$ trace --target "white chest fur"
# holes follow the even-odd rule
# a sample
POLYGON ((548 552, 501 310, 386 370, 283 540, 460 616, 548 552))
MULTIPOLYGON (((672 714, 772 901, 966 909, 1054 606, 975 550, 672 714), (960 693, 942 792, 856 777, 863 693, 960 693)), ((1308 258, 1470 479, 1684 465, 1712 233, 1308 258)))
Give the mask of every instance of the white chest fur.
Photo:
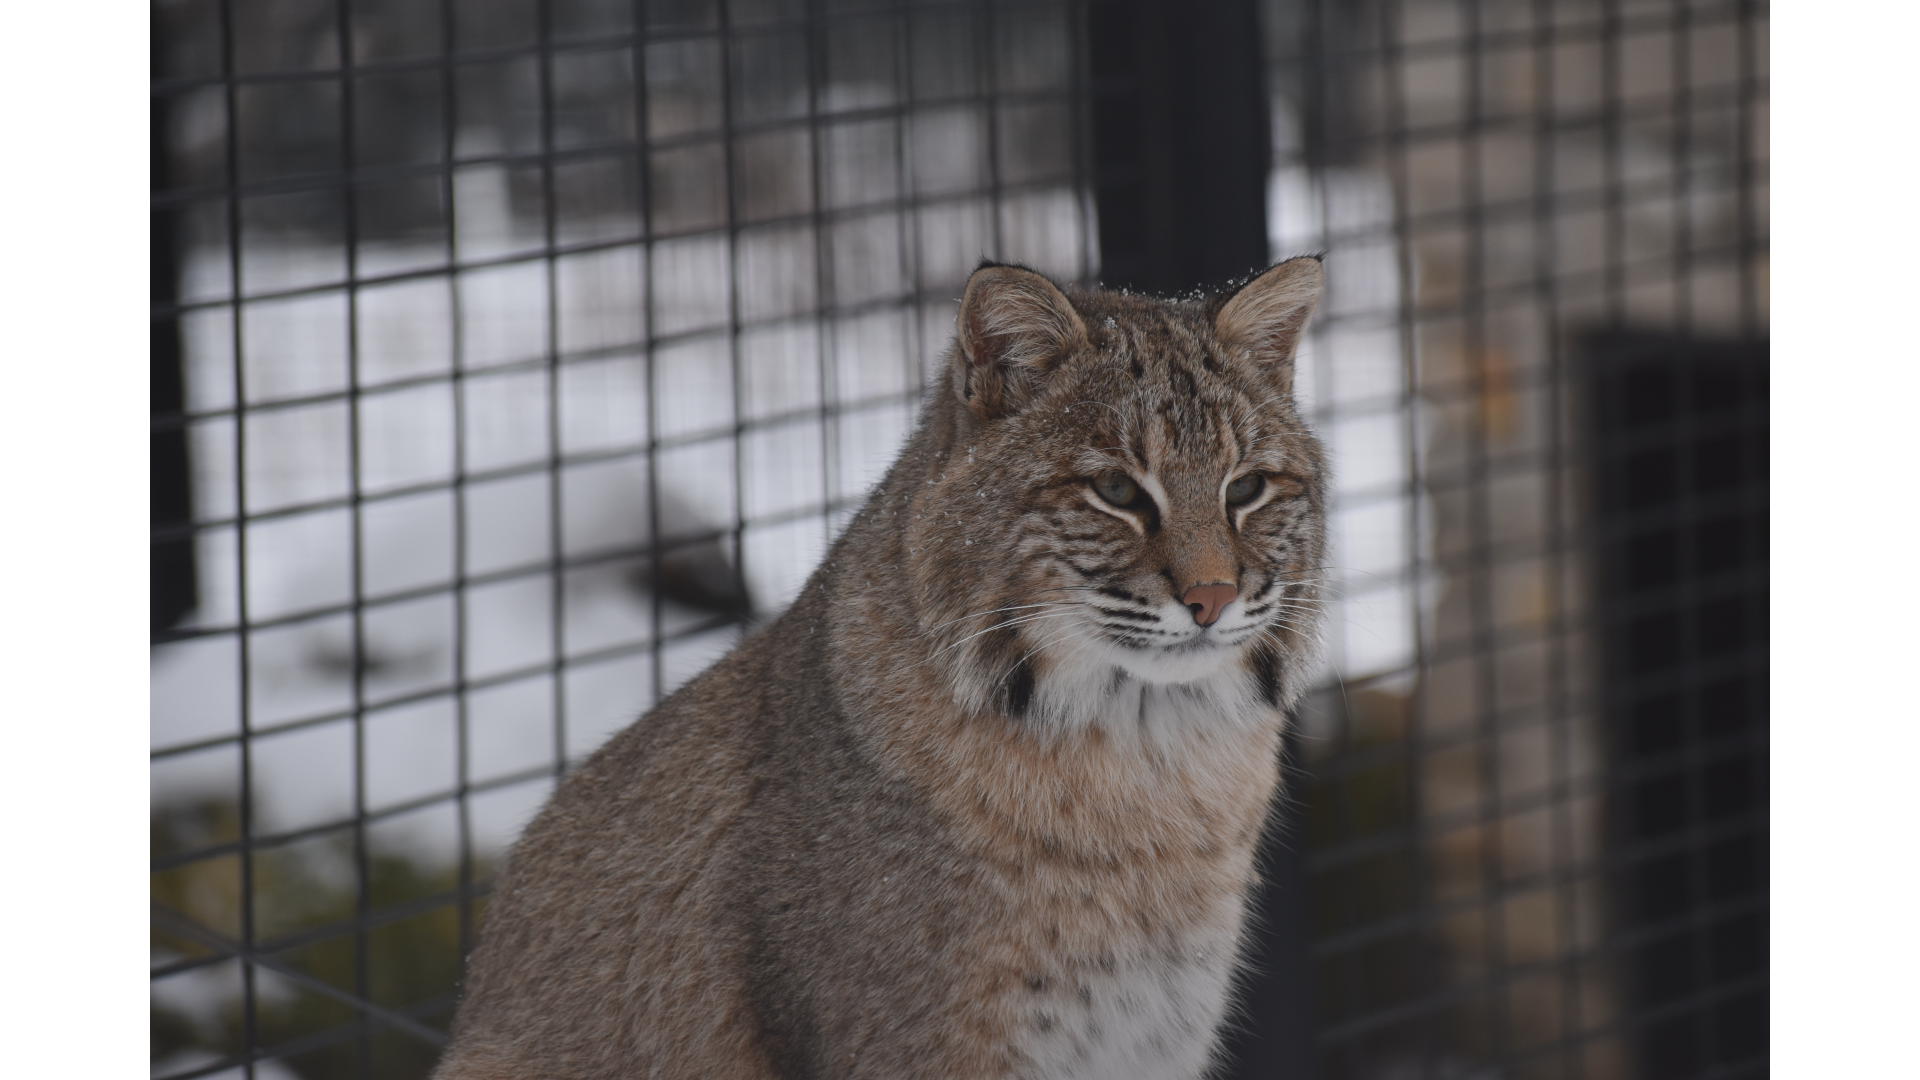
POLYGON ((1027 1014, 1025 1035, 1019 1044, 1031 1064, 1020 1076, 1034 1080, 1189 1080, 1203 1074, 1225 1011, 1238 934, 1223 927, 1131 955, 1105 956, 1080 965, 1061 984, 1034 991, 1023 1005, 1027 1014))
MULTIPOLYGON (((1227 1008, 1244 915, 1241 888, 1246 868, 1217 847, 1214 858, 1148 872, 1175 875, 1166 888, 1129 889, 1104 918, 1078 928, 1085 937, 1049 959, 1052 973, 1017 990, 1015 1044, 1025 1064, 1013 1074, 1023 1080, 1198 1080, 1207 1070, 1227 1008), (1203 886, 1194 873, 1215 879, 1203 886)), ((1149 830, 1168 821, 1149 808, 1164 797, 1168 810, 1190 810, 1196 802, 1216 806, 1206 827, 1214 843, 1246 842, 1245 828, 1226 825, 1244 816, 1246 791, 1254 791, 1261 807, 1273 779, 1270 768, 1249 763, 1271 760, 1283 716, 1261 697, 1247 669, 1219 664, 1188 683, 1147 682, 1088 650, 1050 667, 1039 681, 1027 721, 1062 736, 1095 730, 1113 773, 1138 780, 1115 798, 1143 817, 1126 827, 1149 830)), ((1031 896, 1035 911, 1061 899, 1056 890, 1031 896)), ((1083 886, 1095 895, 1111 886, 1096 873, 1083 886)), ((1187 820, 1184 828, 1202 828, 1198 820, 1187 820)))

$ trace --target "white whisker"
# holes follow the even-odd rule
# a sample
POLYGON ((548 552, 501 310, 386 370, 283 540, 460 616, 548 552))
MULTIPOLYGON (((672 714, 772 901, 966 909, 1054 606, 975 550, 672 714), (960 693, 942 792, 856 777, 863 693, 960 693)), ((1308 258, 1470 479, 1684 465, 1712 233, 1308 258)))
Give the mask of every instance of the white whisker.
POLYGON ((1020 610, 1054 607, 1065 607, 1076 606, 1070 601, 1054 601, 1036 604, 1010 605, 969 614, 926 628, 928 633, 932 633, 959 622, 974 618, 1020 610))
POLYGON ((1028 615, 1005 621, 969 635, 943 648, 933 655, 938 656, 961 646, 981 636, 1027 623, 1046 619, 1063 617, 1072 614, 1069 610, 1028 615))

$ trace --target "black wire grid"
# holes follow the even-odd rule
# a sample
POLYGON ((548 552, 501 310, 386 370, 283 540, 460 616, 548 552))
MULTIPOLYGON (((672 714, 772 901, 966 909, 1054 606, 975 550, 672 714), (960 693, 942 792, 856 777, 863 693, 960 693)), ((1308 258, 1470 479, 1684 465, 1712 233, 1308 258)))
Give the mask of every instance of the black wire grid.
MULTIPOLYGON (((1395 337, 1404 372, 1399 398, 1343 401, 1337 385, 1354 349, 1322 351, 1318 424, 1334 432, 1372 410, 1395 417, 1406 461, 1400 555, 1366 562, 1363 528, 1336 529, 1348 595, 1403 587, 1414 608, 1404 663, 1356 668, 1302 711, 1295 849, 1302 849, 1315 1072, 1326 1077, 1745 1077, 1766 1075, 1766 6, 1762 3, 1403 0, 1397 3, 1297 3, 1269 8, 1269 75, 1295 126, 1276 132, 1276 181, 1323 204, 1298 216, 1324 228, 1335 289, 1371 235, 1384 246, 1398 285, 1318 320, 1319 341, 1367 326, 1395 337), (1367 218, 1352 205, 1368 183, 1383 185, 1391 209, 1367 218)), ((1395 501, 1394 487, 1346 485, 1336 514, 1395 501)), ((1335 439, 1335 461, 1349 471, 1362 456, 1335 439)))
POLYGON ((496 859, 563 770, 787 601, 897 447, 949 330, 960 283, 979 256, 1029 263, 1064 280, 1210 286, 1265 256, 1326 250, 1331 284, 1300 371, 1303 397, 1339 461, 1330 682, 1300 712, 1292 789, 1269 845, 1273 875, 1228 1072, 1249 1077, 1750 1076, 1765 1074, 1765 5, 1743 2, 1270 0, 1177 8, 1144 3, 603 2, 599 0, 169 0, 154 7, 154 1075, 422 1076, 437 1055, 496 859), (1180 172, 1152 130, 1236 148, 1270 119, 1271 151, 1180 172), (1265 206, 1216 226, 1179 208, 1232 203, 1204 186, 1237 169, 1267 176, 1265 206), (1155 67, 1170 40, 1218 65, 1155 67))

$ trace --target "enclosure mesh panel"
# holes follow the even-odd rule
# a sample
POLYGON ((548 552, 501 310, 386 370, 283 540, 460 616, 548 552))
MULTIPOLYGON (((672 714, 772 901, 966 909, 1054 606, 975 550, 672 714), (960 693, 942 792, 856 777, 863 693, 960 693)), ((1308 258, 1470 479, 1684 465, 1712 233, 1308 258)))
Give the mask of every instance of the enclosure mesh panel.
POLYGON ((1317 0, 1270 4, 1268 54, 1276 92, 1276 229, 1328 248, 1333 297, 1370 242, 1394 285, 1320 318, 1324 430, 1374 409, 1382 432, 1333 449, 1347 472, 1385 446, 1403 453, 1404 502, 1379 489, 1343 488, 1334 573, 1352 605, 1368 592, 1412 612, 1402 653, 1360 639, 1364 618, 1334 627, 1342 680, 1302 710, 1297 845, 1306 851, 1314 1041, 1314 1074, 1332 1077, 1688 1077, 1765 1075, 1764 848, 1765 705, 1766 7, 1757 3, 1541 0, 1317 0), (1365 331, 1393 337, 1403 396, 1362 403, 1337 392, 1365 331), (1684 500, 1622 503, 1651 481, 1622 464, 1621 439, 1657 446, 1684 500), (1653 720, 1646 699, 1730 678, 1742 681, 1739 717, 1715 730, 1708 705, 1687 697, 1653 720), (1645 535, 1692 560, 1624 591, 1617 548, 1645 535), (1732 492, 1693 490, 1693 439, 1737 433, 1708 451, 1736 476, 1732 492), (1675 390, 1711 359, 1744 395, 1715 407, 1675 390), (1629 330, 1650 377, 1610 383, 1608 348, 1629 330), (1652 432, 1624 432, 1619 409, 1660 415, 1652 432), (1654 825, 1641 804, 1677 793, 1680 802, 1654 825), (1709 623, 1734 644, 1717 653, 1694 635, 1709 623), (1658 609, 1675 620, 1668 635, 1642 617, 1658 609), (1384 508, 1363 528, 1361 500, 1384 508))
MULTIPOLYGON (((948 335, 961 282, 981 256, 1026 263, 1068 282, 1099 278, 1086 22, 1118 4, 776 0, 158 0, 154 9, 154 339, 153 1044, 156 1077, 423 1076, 438 1052, 496 861, 563 771, 787 602, 899 445, 948 335)), ((1288 897, 1302 918, 1261 930, 1267 956, 1306 955, 1305 970, 1263 968, 1309 1001, 1307 1048, 1236 1042, 1235 1075, 1353 1077, 1763 1076, 1764 953, 1746 949, 1766 915, 1764 851, 1764 433, 1767 7, 1742 0, 1263 0, 1260 7, 1274 146, 1266 214, 1272 255, 1325 251, 1330 287, 1300 361, 1299 394, 1337 461, 1327 681, 1299 713, 1295 775, 1268 853, 1305 858, 1288 897), (1701 364, 1733 364, 1749 389, 1732 421, 1674 385, 1659 431, 1620 428, 1651 383, 1605 383, 1621 349, 1684 383, 1701 364), (1629 507, 1630 455, 1661 446, 1690 478, 1714 424, 1739 428, 1735 487, 1629 507), (1707 700, 1721 668, 1744 681, 1739 725, 1707 700), (1738 657, 1704 648, 1697 625, 1737 625, 1738 657), (1680 621, 1669 652, 1634 621, 1658 610, 1680 621)))

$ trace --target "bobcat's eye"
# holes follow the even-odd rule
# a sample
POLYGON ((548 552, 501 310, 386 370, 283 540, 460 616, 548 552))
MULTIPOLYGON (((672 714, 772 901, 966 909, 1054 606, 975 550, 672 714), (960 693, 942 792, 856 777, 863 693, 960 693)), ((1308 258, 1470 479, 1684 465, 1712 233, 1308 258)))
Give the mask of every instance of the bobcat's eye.
POLYGON ((1258 473, 1251 473, 1237 478, 1230 482, 1225 488, 1225 501, 1230 506, 1237 506, 1247 503, 1259 495, 1265 487, 1265 477, 1258 473))
POLYGON ((1137 484, 1126 474, 1118 472, 1108 472, 1095 477, 1092 482, 1096 493, 1104 500, 1117 507, 1130 507, 1139 499, 1140 491, 1137 484))

